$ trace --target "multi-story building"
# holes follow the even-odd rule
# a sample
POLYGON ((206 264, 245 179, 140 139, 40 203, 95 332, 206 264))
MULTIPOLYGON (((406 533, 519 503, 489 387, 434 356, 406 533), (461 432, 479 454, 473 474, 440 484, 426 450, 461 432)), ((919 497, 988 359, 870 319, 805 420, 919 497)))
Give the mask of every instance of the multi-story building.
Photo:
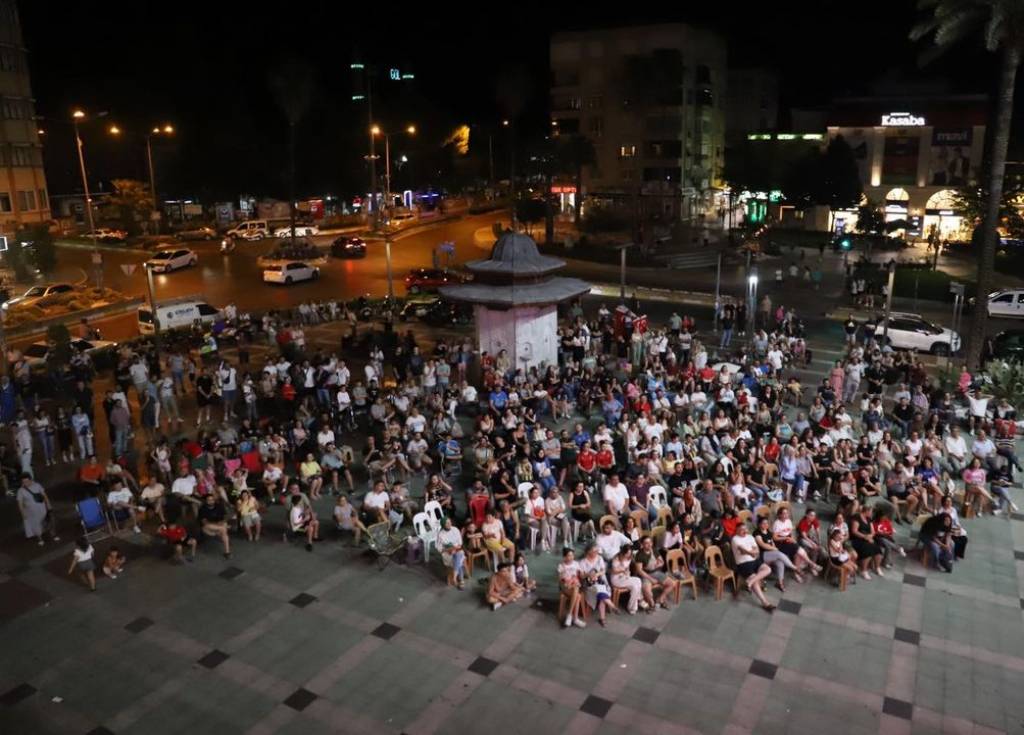
MULTIPOLYGON (((884 208, 886 221, 907 221, 906 234, 911 237, 927 237, 932 234, 944 240, 967 236, 970 227, 953 208, 955 189, 976 184, 982 163, 988 103, 984 95, 947 95, 942 96, 865 97, 836 99, 829 114, 827 132, 829 140, 841 135, 854 152, 866 198, 884 208)), ((846 225, 856 215, 849 213, 834 213, 836 228, 846 225)))
MULTIPOLYGON (((561 33, 554 36, 550 42, 552 127, 556 134, 580 133, 592 140, 598 165, 585 168, 582 184, 586 202, 617 204, 666 218, 690 219, 717 208, 716 196, 722 183, 727 52, 724 40, 716 34, 680 23, 561 33)), ((573 203, 566 186, 561 181, 558 187, 564 202, 573 203)))
POLYGON ((775 72, 760 68, 729 69, 726 104, 726 132, 731 144, 734 140, 742 140, 746 134, 773 131, 777 129, 779 112, 779 78, 775 72))
POLYGON ((30 82, 27 51, 23 42, 21 28, 15 0, 0 0, 0 233, 11 236, 21 225, 49 220, 51 215, 33 97, 30 82))

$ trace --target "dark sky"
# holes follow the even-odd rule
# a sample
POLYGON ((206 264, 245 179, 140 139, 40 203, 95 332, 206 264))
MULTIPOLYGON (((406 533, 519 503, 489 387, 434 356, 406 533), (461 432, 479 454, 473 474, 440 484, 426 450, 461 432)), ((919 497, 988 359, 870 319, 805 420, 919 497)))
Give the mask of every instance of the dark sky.
MULTIPOLYGON (((155 3, 125 2, 75 3, 35 0, 20 3, 38 110, 46 130, 46 157, 51 190, 58 194, 76 187, 74 148, 67 117, 74 106, 105 112, 124 129, 143 131, 167 120, 179 128, 175 140, 153 144, 161 195, 196 196, 207 202, 244 193, 287 195, 287 124, 271 92, 269 77, 288 60, 300 59, 313 70, 314 91, 309 111, 297 127, 298 194, 353 193, 365 179, 366 111, 350 103, 350 63, 357 46, 367 61, 416 73, 412 98, 381 100, 375 119, 395 129, 414 122, 421 130, 414 143, 393 140, 393 148, 420 162, 429 161, 454 122, 475 123, 481 133, 505 116, 496 88, 513 73, 529 79, 517 124, 521 137, 537 136, 546 128, 547 42, 552 31, 658 21, 684 21, 718 30, 729 40, 730 64, 769 66, 782 74, 784 104, 824 104, 835 94, 866 91, 881 78, 897 82, 917 75, 917 49, 905 38, 916 12, 907 1, 844 3, 798 1, 770 4, 700 3, 676 3, 637 16, 621 9, 594 10, 594 6, 547 4, 478 5, 476 12, 463 11, 458 4, 286 3, 264 10, 256 3, 193 2, 155 3)), ((83 127, 91 178, 145 177, 144 144, 140 138, 109 139, 99 122, 83 127)), ((965 48, 927 70, 957 91, 986 91, 988 57, 965 48)))

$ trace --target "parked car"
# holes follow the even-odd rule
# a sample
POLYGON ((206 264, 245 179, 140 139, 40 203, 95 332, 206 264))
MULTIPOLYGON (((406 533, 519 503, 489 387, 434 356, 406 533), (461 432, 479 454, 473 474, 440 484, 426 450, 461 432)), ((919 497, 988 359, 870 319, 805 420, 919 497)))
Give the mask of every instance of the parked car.
POLYGON ((33 286, 20 296, 15 297, 4 302, 3 307, 8 308, 22 306, 28 306, 36 303, 46 297, 66 293, 74 291, 74 286, 67 283, 56 283, 54 284, 33 286))
POLYGON ((988 298, 988 312, 989 316, 1010 317, 1024 317, 1024 289, 1003 289, 991 293, 988 298))
MULTIPOLYGON (((72 351, 84 351, 96 362, 100 352, 111 351, 117 347, 117 342, 99 340, 72 339, 70 343, 72 351)), ((24 349, 23 354, 29 367, 36 368, 44 366, 51 348, 50 344, 46 341, 36 341, 24 349)))
MULTIPOLYGON (((901 312, 892 312, 890 316, 887 341, 893 348, 927 352, 938 355, 947 355, 957 352, 961 346, 961 337, 950 329, 935 325, 916 314, 901 312)), ((885 320, 883 315, 867 322, 874 325, 874 334, 881 339, 885 331, 885 320)))
POLYGON ((168 273, 177 270, 197 265, 198 257, 195 252, 187 248, 158 250, 144 265, 155 273, 168 273))
POLYGON ((225 236, 235 238, 246 240, 259 240, 269 236, 269 228, 266 220, 249 220, 239 223, 234 227, 226 231, 225 236))
POLYGON ((467 325, 473 321, 473 311, 471 306, 467 304, 452 302, 444 299, 440 299, 427 309, 426 313, 421 317, 423 322, 431 326, 438 327, 442 326, 467 325))
POLYGON ((421 295, 407 298, 398 315, 400 320, 405 321, 413 319, 420 319, 441 300, 439 296, 435 295, 421 295))
POLYGON ((984 356, 987 361, 993 359, 1011 361, 1024 361, 1024 330, 1005 330, 986 340, 985 352, 984 356))
POLYGON ((263 272, 263 281, 267 283, 288 284, 295 282, 310 280, 316 280, 320 274, 319 268, 302 262, 289 262, 279 265, 274 265, 266 267, 263 272))
MULTIPOLYGON (((319 229, 316 225, 300 224, 296 224, 295 229, 295 237, 307 237, 319 234, 319 229)), ((291 226, 277 228, 273 233, 274 237, 281 238, 287 238, 291 237, 291 226)))
POLYGON ((466 282, 466 278, 460 274, 452 271, 430 268, 413 269, 405 278, 405 283, 408 293, 413 294, 436 291, 441 286, 466 282))
POLYGON ((203 240, 214 240, 218 238, 218 233, 214 228, 205 226, 181 230, 174 235, 179 241, 203 240))
POLYGON ((366 256, 366 244, 364 240, 358 237, 349 237, 341 236, 333 241, 330 248, 330 253, 333 257, 346 258, 361 258, 366 256))
POLYGON ((127 232, 116 229, 102 227, 95 229, 94 234, 96 240, 102 242, 123 242, 127 237, 127 232))

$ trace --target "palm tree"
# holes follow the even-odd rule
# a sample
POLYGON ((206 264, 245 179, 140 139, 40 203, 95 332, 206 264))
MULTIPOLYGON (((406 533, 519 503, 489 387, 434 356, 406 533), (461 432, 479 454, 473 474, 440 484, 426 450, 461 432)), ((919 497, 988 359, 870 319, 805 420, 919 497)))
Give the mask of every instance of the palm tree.
POLYGON ((275 98, 289 125, 289 200, 291 245, 295 245, 296 208, 295 195, 295 168, 296 126, 308 112, 313 93, 313 73, 311 67, 299 60, 289 60, 270 75, 270 84, 275 98))
MULTIPOLYGON (((979 36, 987 50, 1000 55, 1000 69, 995 121, 991 140, 989 177, 981 251, 979 255, 977 292, 982 299, 990 292, 993 277, 1000 206, 1003 199, 1003 184, 1014 96, 1015 80, 1024 52, 1024 3, 1019 0, 919 0, 919 7, 926 15, 911 31, 910 38, 916 40, 932 36, 935 47, 930 54, 942 53, 962 39, 979 36)), ((987 319, 987 309, 981 304, 972 317, 968 342, 967 363, 970 370, 976 370, 980 365, 987 319)))

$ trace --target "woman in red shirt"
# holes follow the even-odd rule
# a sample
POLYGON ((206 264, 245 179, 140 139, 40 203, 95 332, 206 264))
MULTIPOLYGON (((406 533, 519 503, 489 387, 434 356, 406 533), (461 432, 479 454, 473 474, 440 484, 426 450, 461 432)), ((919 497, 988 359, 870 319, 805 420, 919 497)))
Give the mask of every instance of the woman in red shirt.
POLYGON ((891 511, 884 503, 875 506, 872 522, 875 542, 883 549, 883 559, 885 567, 890 569, 893 565, 892 560, 894 552, 905 557, 905 551, 902 546, 896 543, 894 537, 894 531, 890 516, 891 511))

